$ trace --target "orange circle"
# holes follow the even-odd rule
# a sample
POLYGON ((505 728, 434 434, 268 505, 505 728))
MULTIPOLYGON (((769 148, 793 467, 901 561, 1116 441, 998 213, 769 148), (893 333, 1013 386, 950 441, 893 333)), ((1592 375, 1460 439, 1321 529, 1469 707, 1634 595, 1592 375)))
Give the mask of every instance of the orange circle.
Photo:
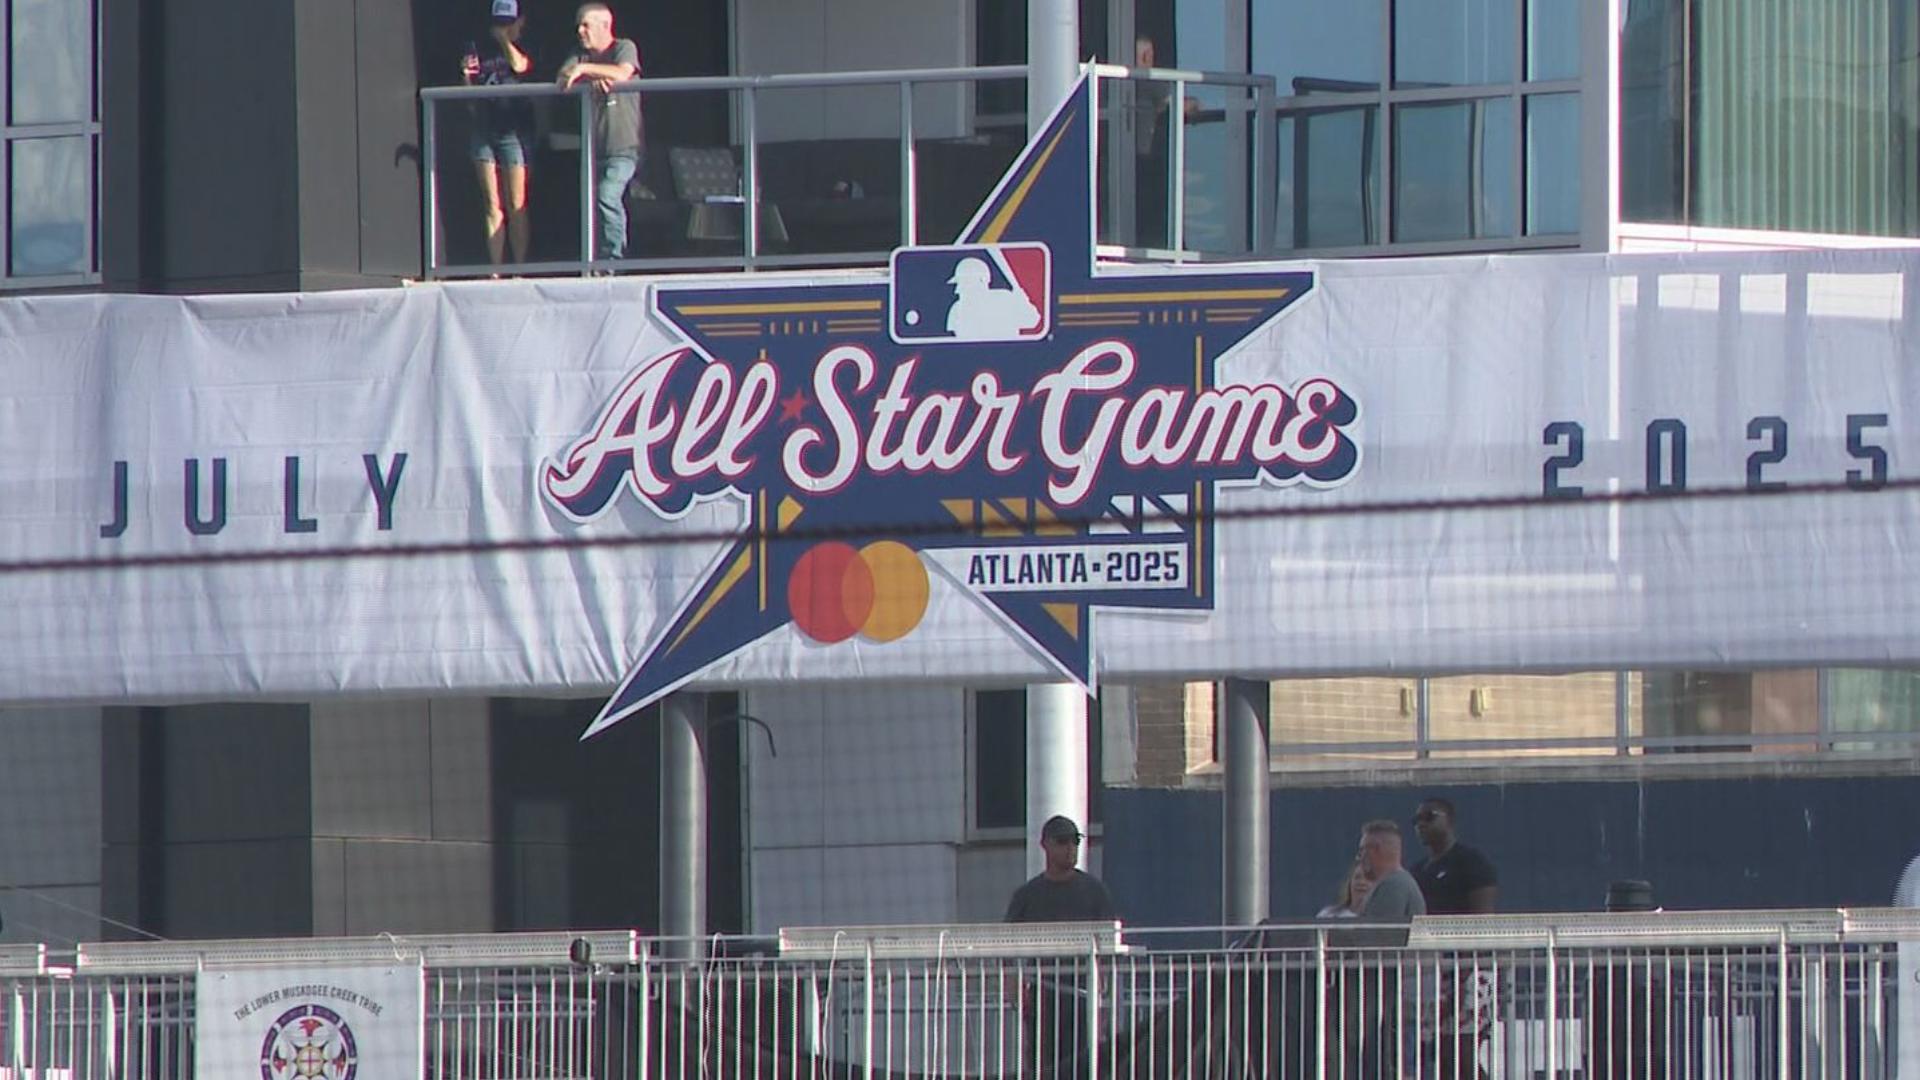
POLYGON ((878 541, 860 549, 860 559, 871 571, 870 609, 859 624, 859 632, 869 640, 882 643, 899 639, 915 628, 924 616, 929 603, 930 583, 924 564, 915 550, 897 541, 878 541))

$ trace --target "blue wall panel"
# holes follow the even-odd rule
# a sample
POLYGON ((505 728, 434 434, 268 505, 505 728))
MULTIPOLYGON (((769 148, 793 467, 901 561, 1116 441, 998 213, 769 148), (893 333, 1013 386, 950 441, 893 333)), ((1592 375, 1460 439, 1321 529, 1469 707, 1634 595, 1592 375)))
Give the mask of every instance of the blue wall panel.
MULTIPOLYGON (((1459 807, 1461 836, 1491 855, 1502 874, 1501 909, 1510 911, 1599 910, 1609 881, 1622 878, 1650 879, 1657 903, 1673 908, 1884 906, 1902 866, 1920 850, 1920 778, 1736 779, 1277 789, 1272 796, 1272 914, 1277 918, 1307 918, 1329 900, 1355 849, 1361 823, 1374 818, 1393 818, 1407 833, 1410 865, 1419 855, 1409 819, 1419 800, 1429 794, 1448 797, 1459 807)), ((1221 917, 1220 793, 1199 790, 1111 789, 1107 792, 1103 871, 1126 920, 1136 925, 1210 925, 1221 917)))

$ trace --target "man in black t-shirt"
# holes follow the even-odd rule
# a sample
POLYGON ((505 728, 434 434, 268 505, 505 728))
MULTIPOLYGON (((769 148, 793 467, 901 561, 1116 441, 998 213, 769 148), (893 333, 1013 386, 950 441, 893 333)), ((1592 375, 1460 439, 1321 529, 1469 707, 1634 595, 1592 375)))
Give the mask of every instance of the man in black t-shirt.
POLYGON ((1415 830, 1429 854, 1411 870, 1426 900, 1428 915, 1492 913, 1496 907, 1498 879, 1494 864, 1479 850, 1457 841, 1455 833, 1456 811, 1451 801, 1441 798, 1429 798, 1421 803, 1414 819, 1415 830))
MULTIPOLYGON (((1005 922, 1063 922, 1108 920, 1116 918, 1111 897, 1101 880, 1076 868, 1082 835, 1073 819, 1058 814, 1044 823, 1039 843, 1046 855, 1045 869, 1014 892, 1006 912, 1005 922)), ((1064 959, 1048 965, 1043 962, 1040 975, 1023 986, 1022 1021, 1029 1042, 1022 1050, 1030 1071, 1044 1077, 1068 1077, 1084 1069, 1085 1003, 1079 960, 1064 959)))
MULTIPOLYGON (((1415 830, 1429 853, 1412 870, 1431 915, 1481 914, 1494 912, 1497 900, 1498 873, 1488 856, 1455 838, 1457 811, 1448 799, 1434 797, 1422 801, 1414 817, 1415 830)), ((1490 1075, 1481 1062, 1491 1060, 1491 1022, 1498 988, 1482 972, 1443 974, 1434 982, 1439 993, 1422 1025, 1431 1027, 1431 1043, 1424 1051, 1439 1076, 1475 1080, 1490 1075)))
POLYGON ((1116 917, 1109 892, 1099 879, 1078 869, 1077 862, 1082 835, 1073 819, 1056 814, 1043 825, 1040 842, 1046 857, 1045 869, 1014 892, 1006 912, 1005 922, 1046 922, 1106 920, 1116 917))

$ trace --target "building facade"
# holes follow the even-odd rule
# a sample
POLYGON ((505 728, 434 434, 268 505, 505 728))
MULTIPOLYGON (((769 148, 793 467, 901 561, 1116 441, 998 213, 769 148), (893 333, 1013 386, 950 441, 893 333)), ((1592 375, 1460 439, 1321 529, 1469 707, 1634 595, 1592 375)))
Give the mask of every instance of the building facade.
MULTIPOLYGON (((1608 6, 1561 0, 1080 0, 1081 53, 1108 62, 1270 77, 1270 100, 1197 85, 1185 129, 1177 215, 1137 212, 1163 195, 1110 150, 1099 241, 1130 257, 1329 257, 1893 244, 1920 238, 1920 30, 1910 9, 1886 0, 1616 0, 1608 6), (1274 149, 1261 171, 1240 124, 1247 109, 1274 149)), ((147 931, 180 937, 650 923, 656 916, 657 746, 638 728, 574 743, 606 685, 506 687, 395 701, 118 701, 16 708, 7 800, 17 852, 6 934, 58 940, 147 931)), ((1501 861, 1514 907, 1593 907, 1612 877, 1650 877, 1660 898, 1688 905, 1867 903, 1911 853, 1912 840, 1873 824, 1915 797, 1916 676, 1881 667, 1784 671, 1607 671, 1554 675, 1446 673, 1275 681, 1271 700, 1275 819, 1293 822, 1275 846, 1274 914, 1310 914, 1339 872, 1359 820, 1404 814, 1429 790, 1450 794, 1501 861), (1698 868, 1699 847, 1756 819, 1793 838, 1698 868)), ((430 248, 476 262, 475 198, 457 138, 428 155, 419 89, 451 81, 462 41, 485 32, 481 11, 453 0, 325 5, 18 1, 9 7, 2 289, 253 293, 393 286, 431 275, 430 248)), ((751 691, 721 704, 708 734, 713 928, 761 932, 796 923, 990 920, 1021 873, 1019 696, 1008 686, 751 691), (741 712, 777 731, 776 752, 741 712)), ((909 5, 848 0, 706 0, 692 5, 613 4, 618 28, 641 42, 650 79, 1021 63, 1026 5, 984 0, 909 5)), ((1113 688, 1097 706, 1094 855, 1134 919, 1165 923, 1214 921, 1218 856, 1193 838, 1217 832, 1220 802, 1212 688, 1160 684, 1113 688)), ((916 98, 916 118, 956 163, 936 208, 984 195, 1030 105, 1015 82, 916 98)), ((792 89, 764 97, 755 138, 798 145, 892 138, 899 110, 848 90, 792 89)), ((667 92, 648 96, 651 184, 671 190, 671 149, 742 145, 737 99, 667 92)), ((577 260, 578 186, 578 147, 557 115, 534 162, 537 242, 577 260)), ((571 10, 529 4, 529 29, 548 68, 569 45, 571 10)), ((1104 137, 1146 159, 1168 149, 1116 122, 1104 137)))

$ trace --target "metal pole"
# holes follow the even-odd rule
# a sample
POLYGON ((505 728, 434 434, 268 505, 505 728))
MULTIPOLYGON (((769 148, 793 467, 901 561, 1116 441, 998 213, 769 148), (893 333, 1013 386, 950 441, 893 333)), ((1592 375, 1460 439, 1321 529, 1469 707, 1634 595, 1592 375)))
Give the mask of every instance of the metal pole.
POLYGON ((901 150, 901 208, 902 218, 901 241, 904 246, 913 246, 917 241, 917 161, 913 134, 915 125, 914 114, 914 84, 904 80, 900 84, 901 150))
POLYGON ((593 160, 593 94, 585 91, 575 91, 580 104, 580 140, 581 169, 580 173, 581 209, 582 274, 588 273, 595 258, 596 206, 595 200, 596 188, 593 160))
POLYGON ((1027 876, 1043 871, 1045 854, 1037 845, 1043 823, 1052 816, 1061 813, 1073 819, 1085 833, 1091 829, 1087 817, 1087 717, 1088 698, 1080 687, 1069 682, 1027 686, 1027 876))
POLYGON ((706 778, 703 741, 706 699, 704 694, 680 692, 668 697, 661 708, 660 891, 660 930, 668 940, 665 948, 682 950, 681 958, 698 960, 706 924, 706 778))
POLYGON ((436 102, 423 99, 422 135, 423 189, 424 204, 425 262, 423 277, 430 279, 436 276, 440 255, 438 247, 437 227, 438 209, 436 102))
POLYGON ((1065 97, 1077 78, 1078 24, 1077 0, 1028 0, 1029 65, 1028 70, 1028 126, 1030 135, 1037 133, 1056 105, 1065 97))
POLYGON ((744 89, 742 104, 742 138, 745 154, 743 228, 745 266, 750 270, 756 265, 759 253, 759 236, 760 196, 759 191, 756 98, 755 88, 750 85, 744 89))
POLYGON ((1269 915, 1269 748, 1270 700, 1268 683, 1233 677, 1224 681, 1222 718, 1225 728, 1221 743, 1224 755, 1223 826, 1223 922, 1230 927, 1258 924, 1269 915))

